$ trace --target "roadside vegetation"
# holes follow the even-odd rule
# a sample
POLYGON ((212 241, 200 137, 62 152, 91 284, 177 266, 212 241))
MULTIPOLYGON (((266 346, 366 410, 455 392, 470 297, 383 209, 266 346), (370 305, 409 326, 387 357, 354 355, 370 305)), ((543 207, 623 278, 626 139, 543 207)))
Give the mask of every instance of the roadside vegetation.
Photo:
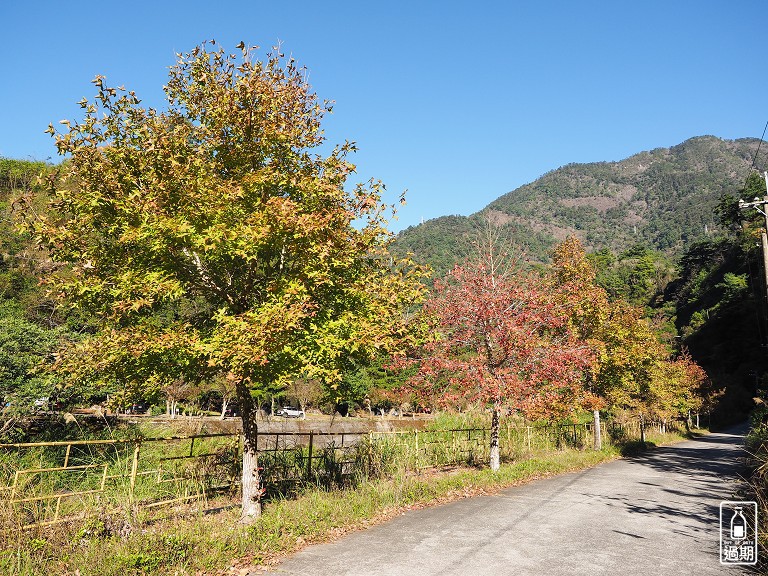
MULTIPOLYGON (((153 510, 139 510, 127 504, 109 509, 98 503, 86 520, 21 531, 9 525, 13 517, 8 509, 2 510, 4 543, 0 552, 0 571, 11 576, 30 576, 43 573, 93 575, 241 574, 254 567, 271 565, 283 556, 311 543, 326 541, 385 520, 404 511, 472 496, 491 494, 503 488, 560 473, 581 470, 638 449, 638 441, 629 435, 613 441, 609 436, 600 451, 570 446, 567 439, 545 445, 541 437, 529 453, 524 441, 508 444, 502 434, 501 467, 494 473, 484 464, 487 450, 448 459, 445 451, 434 450, 429 461, 415 448, 412 434, 373 444, 363 442, 356 451, 360 462, 364 461, 353 481, 343 488, 324 488, 308 483, 289 498, 275 496, 266 500, 259 520, 251 526, 238 525, 239 505, 232 495, 215 496, 205 501, 153 510)), ((432 427, 436 431, 490 424, 487 418, 439 417, 432 427)), ((683 434, 648 430, 646 449, 681 439, 683 434)))
MULTIPOLYGON (((745 500, 755 500, 758 505, 758 518, 765 519, 768 514, 768 407, 762 400, 750 416, 750 429, 746 441, 747 458, 746 462, 749 473, 749 485, 742 495, 745 500)), ((765 521, 761 519, 758 523, 758 567, 759 573, 765 573, 768 568, 766 557, 768 553, 768 526, 765 521)))

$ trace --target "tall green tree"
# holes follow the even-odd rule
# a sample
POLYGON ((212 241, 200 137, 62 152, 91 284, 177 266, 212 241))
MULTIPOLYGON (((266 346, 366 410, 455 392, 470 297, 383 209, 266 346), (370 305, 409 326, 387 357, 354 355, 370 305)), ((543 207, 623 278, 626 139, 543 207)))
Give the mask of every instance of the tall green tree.
POLYGON ((722 194, 715 209, 715 214, 722 225, 729 231, 738 234, 745 227, 759 227, 763 221, 762 216, 755 210, 744 210, 740 208, 739 201, 750 202, 764 197, 766 193, 766 184, 762 175, 755 171, 748 174, 743 186, 736 194, 728 193, 722 194))
POLYGON ((8 301, 0 303, 0 437, 14 425, 19 417, 25 416, 34 409, 34 401, 40 398, 53 396, 57 384, 55 376, 40 369, 43 365, 52 363, 62 334, 62 329, 48 330, 25 319, 21 308, 18 304, 8 301))
POLYGON ((240 43, 237 56, 215 48, 213 41, 178 57, 165 88, 168 104, 164 112, 142 107, 136 93, 109 86, 97 75, 95 101, 81 100, 85 118, 77 123, 64 120, 61 134, 51 127, 59 153, 70 158, 48 182, 51 199, 48 215, 27 214, 39 239, 55 260, 70 264, 49 281, 61 298, 92 313, 99 321, 98 334, 62 352, 57 368, 72 381, 84 380, 104 385, 111 381, 199 381, 221 372, 234 382, 243 420, 244 438, 242 519, 261 513, 254 392, 301 377, 321 380, 331 392, 337 388, 344 368, 350 361, 397 349, 410 340, 408 308, 422 296, 421 269, 390 257, 381 182, 344 188, 355 167, 346 159, 356 148, 351 142, 325 149, 321 121, 332 105, 319 101, 307 83, 305 71, 276 50, 259 61, 254 50, 240 43))

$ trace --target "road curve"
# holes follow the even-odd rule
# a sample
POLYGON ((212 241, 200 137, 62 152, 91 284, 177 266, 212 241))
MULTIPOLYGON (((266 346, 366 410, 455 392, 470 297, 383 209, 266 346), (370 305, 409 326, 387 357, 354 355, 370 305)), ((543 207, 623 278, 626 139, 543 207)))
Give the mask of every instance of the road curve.
POLYGON ((719 565, 719 502, 734 498, 743 459, 743 428, 652 450, 640 457, 618 460, 582 472, 567 474, 505 490, 497 495, 462 500, 442 506, 409 512, 383 525, 349 535, 334 543, 312 546, 288 558, 273 570, 278 574, 325 576, 490 575, 644 575, 658 574, 687 575, 743 574, 741 567, 726 567, 719 565))

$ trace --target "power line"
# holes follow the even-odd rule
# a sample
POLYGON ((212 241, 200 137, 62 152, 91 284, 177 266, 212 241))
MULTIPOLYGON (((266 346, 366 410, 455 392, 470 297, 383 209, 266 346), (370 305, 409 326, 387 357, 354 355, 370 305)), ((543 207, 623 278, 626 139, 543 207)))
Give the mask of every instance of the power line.
MULTIPOLYGON (((756 159, 758 155, 766 133, 766 131, 768 128, 768 121, 767 121, 765 126, 752 162, 752 166, 751 166, 750 170, 755 169, 756 161, 756 159)), ((746 181, 745 184, 746 186, 746 181)))
POLYGON ((747 171, 747 173, 744 179, 744 183, 741 190, 746 189, 748 179, 752 171, 756 169, 756 161, 763 142, 764 142, 765 135, 768 130, 768 121, 767 121, 760 139, 756 150, 750 167, 747 171))

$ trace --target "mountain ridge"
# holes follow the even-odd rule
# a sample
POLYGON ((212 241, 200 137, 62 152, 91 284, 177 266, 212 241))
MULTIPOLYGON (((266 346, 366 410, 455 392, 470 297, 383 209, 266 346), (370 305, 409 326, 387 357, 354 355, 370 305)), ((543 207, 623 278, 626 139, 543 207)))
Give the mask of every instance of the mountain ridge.
POLYGON ((588 250, 610 249, 617 252, 641 243, 677 258, 693 242, 722 232, 713 210, 723 194, 737 193, 751 168, 760 141, 754 138, 726 139, 706 135, 691 138, 675 146, 638 152, 622 160, 585 163, 571 163, 550 171, 533 181, 504 194, 470 216, 442 216, 405 229, 396 236, 394 250, 401 254, 412 252, 417 260, 443 272, 467 255, 471 239, 485 216, 502 228, 505 237, 521 247, 535 260, 546 261, 549 250, 558 242, 571 235, 578 237, 588 250))

